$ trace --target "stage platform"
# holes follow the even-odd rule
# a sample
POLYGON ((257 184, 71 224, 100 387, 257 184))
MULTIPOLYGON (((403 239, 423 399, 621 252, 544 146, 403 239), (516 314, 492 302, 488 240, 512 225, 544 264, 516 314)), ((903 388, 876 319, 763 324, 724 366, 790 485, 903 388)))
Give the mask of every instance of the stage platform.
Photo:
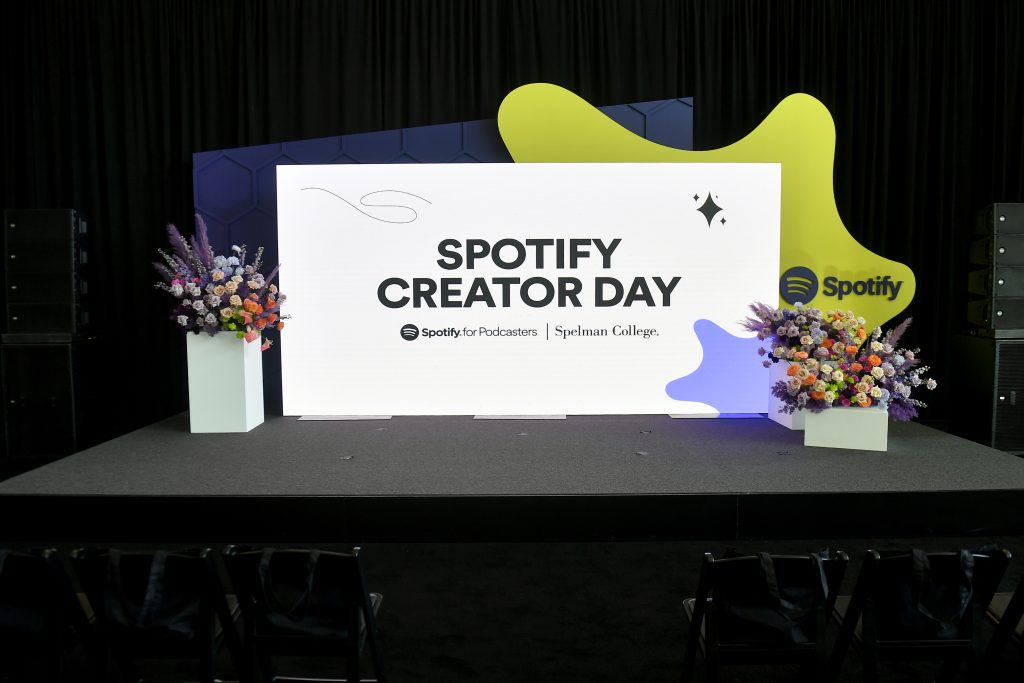
POLYGON ((400 541, 665 540, 1024 535, 1024 460, 915 423, 890 423, 888 453, 804 447, 802 432, 790 431, 767 419, 673 419, 666 416, 583 416, 557 420, 475 420, 470 417, 402 417, 376 421, 304 421, 274 416, 248 434, 190 434, 185 413, 0 483, 0 514, 5 542, 248 542, 279 543, 400 541))

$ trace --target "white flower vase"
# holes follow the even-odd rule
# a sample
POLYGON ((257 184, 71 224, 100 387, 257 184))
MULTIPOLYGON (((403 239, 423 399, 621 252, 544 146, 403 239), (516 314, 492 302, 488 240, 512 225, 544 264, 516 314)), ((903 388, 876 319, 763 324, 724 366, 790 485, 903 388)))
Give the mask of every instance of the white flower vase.
POLYGON ((866 408, 855 406, 834 406, 817 413, 807 412, 805 419, 805 430, 804 445, 812 446, 880 451, 887 451, 888 411, 874 406, 866 408))
POLYGON ((780 399, 771 393, 771 388, 779 381, 789 381, 787 371, 791 363, 784 361, 772 364, 769 368, 769 382, 768 386, 769 396, 768 417, 774 421, 792 430, 805 430, 805 410, 796 410, 791 413, 779 412, 786 404, 780 399))
POLYGON ((192 433, 214 433, 247 432, 264 422, 263 386, 261 345, 259 339, 248 343, 228 331, 211 336, 205 333, 187 333, 187 349, 190 428, 192 433))

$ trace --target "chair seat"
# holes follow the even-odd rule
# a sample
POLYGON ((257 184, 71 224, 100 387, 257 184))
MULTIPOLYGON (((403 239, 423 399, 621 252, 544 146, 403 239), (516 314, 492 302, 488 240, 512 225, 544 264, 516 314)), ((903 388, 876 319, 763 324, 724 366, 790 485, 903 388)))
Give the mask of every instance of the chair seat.
MULTIPOLYGON (((788 650, 806 650, 812 654, 815 650, 817 644, 813 641, 802 643, 789 643, 776 640, 771 641, 760 639, 762 640, 735 640, 719 643, 718 648, 723 651, 741 652, 745 651, 763 653, 777 651, 781 646, 788 650)), ((692 624, 695 605, 695 597, 684 600, 683 607, 686 618, 692 624)), ((702 619, 698 644, 701 655, 705 656, 705 623, 702 619)))
MULTIPOLYGON (((974 645, 971 638, 946 638, 944 639, 888 639, 876 645, 882 650, 889 649, 908 650, 908 660, 913 658, 913 651, 925 651, 930 649, 939 648, 947 649, 959 646, 969 649, 974 645)), ((842 623, 851 599, 850 595, 841 595, 836 598, 836 602, 833 611, 833 619, 838 623, 842 623)), ((859 618, 852 633, 852 641, 856 647, 860 647, 862 643, 863 618, 859 618)))
MULTIPOLYGON (((954 647, 958 643, 970 648, 973 642, 971 638, 935 638, 924 640, 917 638, 889 638, 879 643, 879 647, 918 647, 923 649, 936 646, 949 647, 954 647)), ((836 605, 833 610, 833 620, 842 625, 847 609, 850 605, 850 595, 841 595, 836 597, 836 605)), ((857 623, 853 630, 853 642, 860 646, 861 634, 864 624, 863 618, 858 618, 857 623)))
MULTIPOLYGON (((332 614, 313 616, 298 620, 292 620, 282 615, 275 615, 275 619, 260 618, 257 628, 257 635, 262 638, 275 638, 286 639, 291 637, 300 638, 317 638, 334 639, 347 637, 348 633, 344 619, 344 614, 339 612, 332 614)), ((369 593, 370 605, 375 615, 378 611, 383 599, 381 593, 369 593)), ((365 633, 365 620, 360 613, 360 637, 365 633)))

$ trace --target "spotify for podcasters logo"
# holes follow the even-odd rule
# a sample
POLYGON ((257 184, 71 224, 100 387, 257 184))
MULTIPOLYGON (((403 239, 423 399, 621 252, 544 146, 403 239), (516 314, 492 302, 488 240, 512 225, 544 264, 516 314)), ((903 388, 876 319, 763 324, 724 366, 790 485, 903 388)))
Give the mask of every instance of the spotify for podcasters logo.
POLYGON ((809 303, 817 295, 818 287, 818 279, 814 272, 804 266, 796 266, 787 270, 780 279, 779 291, 783 300, 790 304, 803 303, 809 303))
POLYGON ((420 333, 419 329, 416 325, 410 324, 406 324, 401 329, 401 335, 404 340, 411 341, 417 339, 420 333))

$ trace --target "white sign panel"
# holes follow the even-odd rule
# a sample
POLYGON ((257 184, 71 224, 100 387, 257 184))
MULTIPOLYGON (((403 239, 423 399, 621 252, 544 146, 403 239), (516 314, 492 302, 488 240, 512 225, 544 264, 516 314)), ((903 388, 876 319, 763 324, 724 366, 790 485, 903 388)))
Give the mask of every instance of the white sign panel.
POLYGON ((780 168, 778 164, 436 164, 278 166, 280 285, 287 298, 284 308, 292 316, 281 339, 284 412, 289 415, 491 414, 496 415, 765 412, 768 381, 751 344, 722 357, 737 337, 753 337, 738 326, 753 301, 775 302, 778 290, 780 168), (753 376, 760 391, 746 391, 753 376))

